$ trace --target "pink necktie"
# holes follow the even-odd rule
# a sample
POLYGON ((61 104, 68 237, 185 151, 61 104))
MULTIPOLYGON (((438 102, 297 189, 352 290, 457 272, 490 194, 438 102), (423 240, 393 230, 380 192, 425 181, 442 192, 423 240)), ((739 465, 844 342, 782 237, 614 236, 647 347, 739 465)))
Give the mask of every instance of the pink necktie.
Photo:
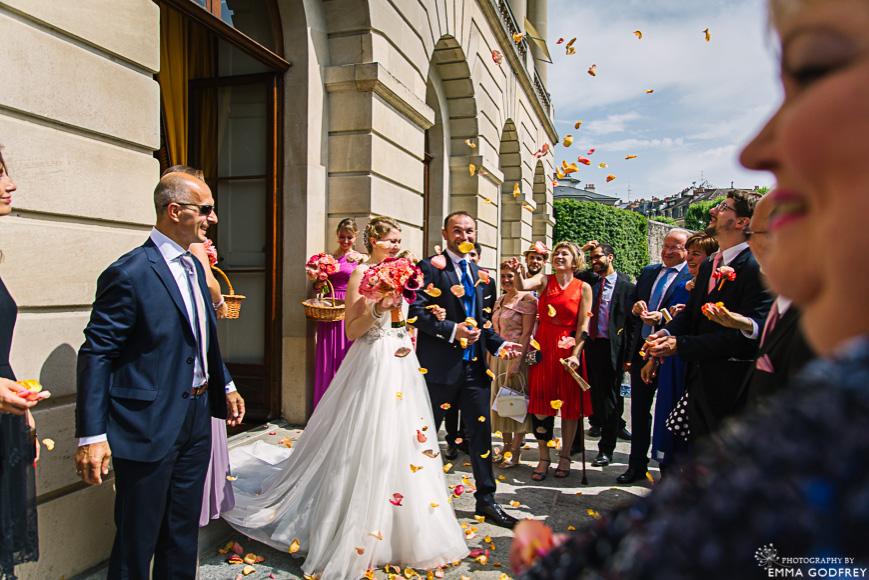
POLYGON ((773 305, 766 320, 762 335, 761 337, 760 346, 763 346, 768 337, 771 333, 780 317, 779 314, 778 302, 776 301, 773 305))
MULTIPOLYGON (((723 256, 722 252, 717 252, 713 258, 712 271, 712 275, 716 272, 722 260, 723 256)), ((717 279, 711 275, 710 276, 707 293, 711 293, 717 281, 717 279)))

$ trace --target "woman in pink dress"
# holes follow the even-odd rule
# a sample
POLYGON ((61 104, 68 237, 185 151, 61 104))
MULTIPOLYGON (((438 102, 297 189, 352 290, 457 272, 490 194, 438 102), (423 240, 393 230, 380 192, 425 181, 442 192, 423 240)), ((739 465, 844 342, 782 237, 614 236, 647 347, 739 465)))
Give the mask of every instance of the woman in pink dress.
MULTIPOLYGON (((326 390, 353 342, 346 338, 343 320, 334 322, 317 322, 316 365, 315 369, 314 400, 313 404, 315 409, 326 390)), ((338 246, 331 254, 338 262, 338 270, 328 278, 334 290, 335 298, 345 299, 347 286, 350 276, 357 265, 362 255, 352 250, 359 232, 356 223, 352 218, 346 218, 340 222, 336 230, 338 246)), ((315 289, 320 290, 320 284, 315 283, 315 289)), ((328 286, 323 290, 328 292, 328 286)))

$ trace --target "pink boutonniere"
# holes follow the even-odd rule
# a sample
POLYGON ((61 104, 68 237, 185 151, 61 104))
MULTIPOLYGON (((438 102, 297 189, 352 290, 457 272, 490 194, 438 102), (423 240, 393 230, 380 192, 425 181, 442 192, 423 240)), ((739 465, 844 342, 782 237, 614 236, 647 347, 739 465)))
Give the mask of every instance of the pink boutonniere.
POLYGON ((719 268, 711 276, 716 279, 720 279, 718 290, 720 291, 724 285, 725 281, 732 281, 736 279, 736 275, 735 270, 731 267, 727 266, 723 266, 719 268))

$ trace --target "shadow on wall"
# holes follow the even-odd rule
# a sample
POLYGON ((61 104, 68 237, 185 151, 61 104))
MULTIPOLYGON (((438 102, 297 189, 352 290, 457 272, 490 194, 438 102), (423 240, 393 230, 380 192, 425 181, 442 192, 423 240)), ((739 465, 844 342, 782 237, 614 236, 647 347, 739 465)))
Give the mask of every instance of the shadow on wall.
POLYGON ((77 354, 75 348, 65 343, 56 347, 45 360, 40 372, 39 380, 43 387, 55 394, 61 396, 69 395, 75 393, 75 383, 77 354))

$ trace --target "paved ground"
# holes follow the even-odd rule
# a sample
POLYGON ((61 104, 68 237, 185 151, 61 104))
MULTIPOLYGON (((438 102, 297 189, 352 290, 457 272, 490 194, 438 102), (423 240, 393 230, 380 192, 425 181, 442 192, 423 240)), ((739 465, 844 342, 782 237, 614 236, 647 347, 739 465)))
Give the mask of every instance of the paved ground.
MULTIPOLYGON (((544 520, 557 532, 568 532, 570 527, 580 529, 594 521, 588 510, 599 512, 615 507, 649 491, 651 484, 647 481, 620 487, 615 480, 626 468, 629 443, 619 440, 613 464, 604 468, 587 467, 588 485, 581 485, 581 464, 579 455, 574 456, 571 475, 565 479, 554 479, 551 469, 546 480, 541 483, 532 482, 530 476, 538 457, 535 443, 529 436, 528 443, 531 448, 524 451, 521 466, 506 470, 495 469, 497 476, 504 476, 498 482, 497 500, 516 518, 531 517, 544 520), (521 505, 515 509, 508 508, 511 500, 519 501, 521 505)), ((217 550, 230 540, 237 540, 247 553, 251 552, 266 558, 247 579, 295 579, 303 578, 299 560, 254 541, 249 541, 220 520, 213 523, 203 530, 200 543, 201 565, 199 574, 200 580, 235 580, 243 566, 228 564, 226 556, 218 555, 217 550)), ((462 576, 485 580, 498 580, 503 573, 513 576, 508 564, 508 553, 512 535, 510 531, 474 520, 474 499, 470 493, 453 500, 459 522, 477 527, 476 537, 468 542, 469 548, 485 547, 483 540, 488 534, 495 546, 487 565, 482 566, 467 559, 458 566, 447 568, 445 578, 457 580, 462 576)), ((283 425, 276 429, 274 425, 264 428, 259 428, 233 438, 230 446, 249 444, 258 439, 276 443, 286 436, 297 436, 301 433, 294 427, 283 425)), ((473 478, 467 455, 460 454, 447 478, 450 485, 460 484, 463 477, 473 478)), ((107 574, 103 568, 81 576, 77 580, 104 580, 107 574)), ((597 454, 597 440, 586 437, 588 463, 597 454)), ((649 470, 656 481, 660 477, 653 461, 649 470)), ((381 568, 374 576, 383 580, 386 576, 381 568)), ((629 400, 627 400, 625 416, 629 417, 629 400)))

